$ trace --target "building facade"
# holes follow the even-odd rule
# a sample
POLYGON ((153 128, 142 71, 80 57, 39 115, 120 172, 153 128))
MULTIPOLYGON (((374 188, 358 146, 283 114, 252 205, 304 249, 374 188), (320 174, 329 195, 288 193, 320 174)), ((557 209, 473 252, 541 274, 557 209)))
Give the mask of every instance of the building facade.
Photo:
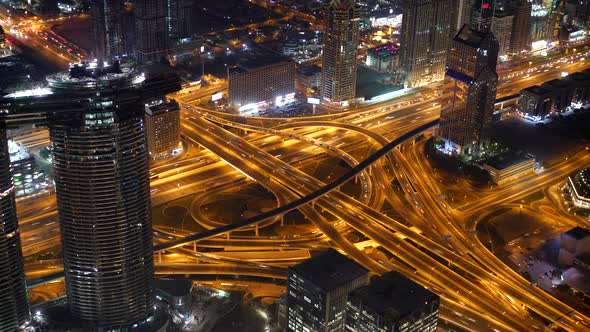
POLYGON ((454 0, 452 8, 453 12, 452 13, 452 19, 450 33, 450 37, 455 36, 464 24, 469 24, 472 10, 472 0, 454 0))
POLYGON ((439 136, 445 143, 445 150, 455 153, 464 154, 471 154, 476 153, 489 143, 498 77, 496 71, 496 67, 498 52, 498 43, 492 33, 476 31, 464 26, 453 40, 445 78, 440 120, 439 136))
POLYGON ((494 15, 492 22, 491 29, 499 44, 498 53, 499 56, 506 56, 510 53, 510 49, 512 36, 512 31, 514 16, 509 15, 505 12, 501 13, 494 15))
POLYGON ((150 79, 129 67, 122 67, 116 62, 104 66, 100 63, 72 65, 69 72, 59 73, 47 77, 47 87, 13 93, 5 96, 2 101, 9 113, 28 113, 32 110, 45 114, 51 140, 57 208, 60 222, 67 300, 74 326, 79 326, 85 331, 99 331, 111 329, 128 329, 135 325, 147 327, 154 323, 153 264, 151 214, 147 152, 144 123, 145 102, 179 90, 180 84, 177 76, 156 75, 150 79))
POLYGON ((156 160, 168 157, 174 154, 180 147, 180 110, 177 102, 173 100, 158 99, 149 103, 145 107, 145 123, 148 154, 152 160, 156 160))
POLYGON ((517 110, 523 117, 533 121, 541 121, 549 115, 552 109, 552 102, 551 93, 548 89, 535 85, 530 87, 529 87, 522 90, 518 101, 517 110))
POLYGON ((134 2, 135 24, 135 37, 136 41, 135 52, 135 56, 138 62, 143 63, 152 63, 159 62, 166 57, 170 42, 169 36, 168 15, 168 8, 166 0, 146 0, 134 2))
POLYGON ((439 314, 440 298, 435 294, 404 276, 395 270, 375 279, 368 285, 352 291, 348 297, 346 325, 348 332, 364 332, 368 331, 381 332, 436 332, 439 314))
POLYGON ((399 53, 398 55, 399 48, 393 44, 386 44, 373 48, 369 49, 367 54, 366 63, 368 66, 373 68, 380 72, 392 73, 397 71, 399 64, 399 53))
POLYGON ((492 25, 495 8, 497 0, 475 0, 472 7, 471 24, 471 29, 478 31, 483 31, 485 32, 490 31, 492 25))
POLYGON ((443 79, 445 74, 445 68, 449 43, 449 35, 452 23, 452 12, 451 7, 454 1, 448 0, 409 0, 405 5, 402 23, 400 41, 400 73, 406 87, 420 87, 443 79))
POLYGON ((122 19, 124 12, 123 2, 119 0, 100 0, 93 1, 92 12, 93 24, 96 44, 95 55, 99 60, 109 61, 115 57, 123 55, 125 42, 124 37, 122 19))
POLYGON ((351 104, 355 100, 357 72, 357 49, 359 45, 359 31, 360 9, 354 0, 331 0, 324 8, 324 12, 326 23, 326 29, 323 37, 324 41, 322 61, 322 77, 321 94, 323 102, 333 104, 338 104, 344 106, 351 104))
POLYGON ((498 185, 501 185, 512 182, 521 177, 529 174, 534 171, 534 157, 528 155, 509 152, 494 156, 483 163, 483 169, 487 170, 491 177, 492 181, 498 185))
POLYGON ((170 39, 173 44, 184 38, 188 38, 192 36, 193 29, 192 28, 192 23, 190 19, 193 8, 193 1, 187 0, 167 0, 167 27, 170 39))
POLYGON ((287 332, 304 332, 308 331, 321 332, 345 332, 346 325, 347 296, 353 290, 369 283, 369 271, 355 262, 350 260, 333 249, 329 249, 297 265, 290 267, 288 273, 287 304, 287 332))
POLYGON ((15 331, 30 318, 23 266, 23 262, 15 203, 15 195, 10 166, 10 159, 7 142, 5 122, 0 113, 0 331, 15 331))
POLYGON ((524 51, 529 50, 531 46, 531 23, 532 5, 526 0, 515 0, 510 7, 510 11, 514 16, 511 34, 510 47, 510 53, 518 53, 524 51))
POLYGON ((590 168, 588 168, 577 172, 568 177, 567 186, 571 196, 573 204, 577 207, 586 209, 590 209, 590 168))
POLYGON ((286 100, 290 100, 294 98, 295 88, 295 63, 287 59, 282 58, 271 59, 263 58, 244 62, 237 66, 228 68, 228 95, 230 104, 241 111, 247 111, 259 107, 264 107, 271 104, 280 104, 286 100))

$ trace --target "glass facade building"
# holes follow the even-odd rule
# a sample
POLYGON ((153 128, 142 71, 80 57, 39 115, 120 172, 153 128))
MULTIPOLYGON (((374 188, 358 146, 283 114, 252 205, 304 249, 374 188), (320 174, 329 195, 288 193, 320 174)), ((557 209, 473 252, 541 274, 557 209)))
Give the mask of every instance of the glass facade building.
POLYGON ((287 312, 287 332, 294 332, 344 332, 346 327, 347 295, 353 290, 369 283, 369 272, 363 267, 334 250, 330 250, 323 252, 304 262, 289 268, 288 277, 287 312))
POLYGON ((23 267, 23 261, 15 204, 15 195, 7 143, 5 123, 0 113, 0 331, 14 331, 29 318, 29 312, 23 267))
POLYGON ((165 75, 161 70, 159 75, 141 74, 131 68, 114 63, 104 65, 95 63, 72 65, 70 71, 47 76, 47 87, 13 93, 4 97, 3 104, 11 114, 26 114, 34 110, 46 116, 51 141, 56 195, 61 231, 67 299, 72 319, 86 331, 93 331, 148 326, 154 321, 154 308, 152 236, 147 147, 144 126, 145 103, 181 89, 178 77, 165 75))
POLYGON ((135 35, 136 41, 135 52, 135 56, 140 63, 154 63, 158 62, 167 55, 170 42, 169 35, 169 28, 168 4, 166 0, 142 0, 134 3, 135 23, 135 35))
POLYGON ((399 272, 393 271, 371 281, 368 285, 353 291, 348 298, 348 304, 346 325, 349 332, 364 332, 368 331, 381 332, 436 332, 439 314, 440 298, 436 294, 407 278, 399 272))
POLYGON ((466 24, 453 40, 448 62, 444 83, 439 132, 439 136, 445 143, 445 151, 462 154, 473 154, 489 143, 492 120, 498 77, 496 71, 496 66, 498 55, 498 43, 492 32, 473 31, 466 24))
POLYGON ((448 52, 449 40, 453 17, 453 10, 449 10, 455 2, 448 0, 410 0, 405 5, 402 22, 400 41, 400 71, 406 86, 411 88, 423 86, 443 79, 445 74, 445 66, 448 52))

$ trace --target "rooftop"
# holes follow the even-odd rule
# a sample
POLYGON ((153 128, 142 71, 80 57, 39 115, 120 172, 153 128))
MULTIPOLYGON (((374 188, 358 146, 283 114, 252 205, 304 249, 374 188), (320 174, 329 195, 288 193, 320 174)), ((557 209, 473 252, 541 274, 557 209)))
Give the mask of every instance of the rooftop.
POLYGON ((579 240, 587 237, 590 236, 590 231, 581 227, 577 226, 578 227, 573 228, 563 234, 566 235, 567 235, 577 240, 579 240))
POLYGON ((353 291, 350 295, 351 298, 360 299, 364 305, 373 309, 379 314, 387 319, 395 320, 399 317, 402 317, 427 304, 439 300, 439 296, 409 279, 397 271, 392 271, 384 275, 375 279, 368 285, 353 291))
POLYGON ((385 58, 396 55, 398 53, 399 49, 395 44, 390 43, 379 46, 369 49, 368 48, 368 53, 374 56, 381 58, 385 58))
POLYGON ((590 81, 590 74, 589 74, 585 72, 575 72, 577 73, 570 74, 563 79, 570 80, 572 80, 578 82, 585 82, 590 81))
POLYGON ((311 76, 321 72, 321 67, 317 65, 309 65, 307 66, 302 66, 297 69, 297 73, 306 76, 311 76))
POLYGON ((549 93, 551 92, 547 89, 537 85, 533 85, 522 90, 524 93, 525 91, 527 92, 538 95, 544 95, 549 93))
POLYGON ((154 278, 154 287, 160 290, 173 297, 181 297, 186 296, 191 294, 192 290, 192 284, 191 280, 185 279, 172 279, 154 278))
POLYGON ((369 271, 360 265, 333 249, 328 249, 301 263, 289 268, 298 273, 303 278, 308 280, 318 287, 327 292, 338 288, 349 282, 365 275, 368 275, 369 271))
POLYGON ((484 40, 486 36, 486 33, 470 29, 468 25, 464 25, 454 38, 454 40, 474 47, 478 47, 484 40))
POLYGON ((490 158, 485 161, 485 164, 498 170, 502 170, 508 168, 509 168, 522 163, 529 162, 534 159, 532 156, 514 152, 512 150, 507 152, 503 153, 490 158))
POLYGON ((554 79, 543 83, 543 85, 542 86, 550 88, 565 88, 570 86, 570 84, 568 81, 561 79, 554 79))
POLYGON ((570 176, 570 181, 574 184, 575 188, 574 188, 578 196, 590 199, 590 168, 586 168, 586 169, 576 172, 574 175, 570 176))

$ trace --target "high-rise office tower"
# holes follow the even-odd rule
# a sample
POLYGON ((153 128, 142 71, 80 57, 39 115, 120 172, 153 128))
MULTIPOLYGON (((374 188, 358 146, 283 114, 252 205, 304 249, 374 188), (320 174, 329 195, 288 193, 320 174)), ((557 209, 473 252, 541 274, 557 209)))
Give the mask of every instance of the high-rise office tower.
POLYGON ((517 0, 512 2, 509 8, 514 17, 512 28, 510 44, 510 52, 515 53, 530 49, 531 43, 531 24, 532 4, 527 0, 517 0))
POLYGON ((472 11, 472 4, 473 6, 472 0, 454 0, 451 10, 452 10, 452 19, 451 23, 450 36, 455 36, 462 26, 469 23, 472 11))
POLYGON ((494 33, 472 30, 466 24, 453 39, 446 72, 441 107, 439 137, 444 140, 446 150, 461 154, 469 154, 478 153, 482 147, 489 143, 491 126, 498 78, 496 71, 498 52, 498 43, 493 34, 494 33))
POLYGON ((346 324, 348 332, 386 331, 423 332, 436 332, 439 313, 440 297, 396 271, 391 271, 383 276, 373 279, 370 284, 355 290, 349 294, 346 324))
POLYGON ((173 43, 178 41, 179 39, 191 37, 192 32, 192 23, 190 20, 191 13, 193 9, 193 1, 189 0, 167 0, 167 21, 169 37, 173 43))
POLYGON ((444 78, 446 60, 447 56, 452 17, 451 5, 453 4, 453 0, 408 0, 405 5, 402 21, 400 47, 400 70, 406 87, 417 87, 426 85, 444 78))
POLYGON ((108 61, 115 57, 120 56, 124 53, 124 38, 122 22, 123 12, 123 2, 120 0, 97 0, 92 2, 92 13, 95 37, 96 44, 95 55, 98 59, 108 61))
POLYGON ((348 294, 355 289, 368 284, 369 280, 369 272, 359 264, 342 255, 333 249, 329 249, 297 265, 290 267, 288 273, 287 316, 287 332, 303 332, 307 331, 322 332, 345 332, 345 327, 348 294))
POLYGON ((45 115, 51 139, 55 186, 60 223, 67 297, 71 315, 86 331, 90 331, 150 325, 154 320, 152 232, 147 150, 144 123, 145 102, 180 89, 178 77, 162 75, 155 78, 137 72, 116 62, 110 65, 99 63, 72 65, 69 72, 59 73, 47 77, 48 86, 44 88, 17 92, 4 97, 3 102, 10 114, 28 114, 33 110, 45 115))
POLYGON ((326 27, 324 35, 324 41, 322 67, 322 79, 321 94, 324 102, 338 104, 345 106, 353 102, 355 97, 357 72, 357 50, 359 43, 359 31, 360 9, 354 0, 331 0, 324 8, 325 21, 326 27))
POLYGON ((496 3, 494 0, 475 0, 474 4, 472 8, 471 28, 475 30, 482 31, 490 31, 494 14, 496 3))
POLYGON ((20 237, 16 215, 14 187, 12 181, 12 174, 10 168, 10 157, 8 151, 5 123, 0 113, 0 331, 16 331, 19 326, 23 325, 29 316, 29 312, 23 267, 23 260, 20 242, 20 237))
POLYGON ((152 63, 159 62, 166 56, 170 42, 168 24, 168 6, 166 0, 143 0, 134 3, 135 23, 135 37, 136 41, 135 52, 135 56, 140 63, 152 63))

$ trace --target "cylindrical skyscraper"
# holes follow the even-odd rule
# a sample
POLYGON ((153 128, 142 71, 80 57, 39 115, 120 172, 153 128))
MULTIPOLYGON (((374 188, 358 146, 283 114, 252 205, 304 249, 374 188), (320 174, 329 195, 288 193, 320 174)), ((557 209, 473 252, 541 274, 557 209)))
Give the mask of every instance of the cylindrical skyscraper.
POLYGON ((48 124, 51 141, 58 209, 60 217, 68 302, 73 316, 92 326, 112 327, 143 323, 153 315, 154 303, 152 280, 154 274, 148 164, 143 118, 144 110, 140 92, 133 88, 142 78, 131 71, 93 69, 81 66, 68 73, 62 73, 47 78, 54 94, 63 96, 63 109, 48 113, 48 124))
POLYGON ((10 168, 10 160, 8 152, 5 124, 0 114, 0 331, 14 331, 28 319, 29 313, 23 267, 23 261, 15 205, 14 190, 10 168))
MULTIPOLYGON (((146 103, 180 89, 179 76, 162 68, 143 68, 149 72, 145 75, 116 63, 73 64, 69 71, 48 76, 48 86, 16 92, 2 97, 1 104, 13 121, 21 116, 19 123, 34 120, 48 126, 52 145, 55 187, 61 230, 67 298, 71 317, 63 312, 63 305, 49 313, 52 325, 66 324, 65 330, 81 331, 132 330, 152 330, 161 326, 163 315, 154 315, 152 231, 147 148, 143 122, 146 103)), ((6 146, 5 142, 0 157, 0 194, 7 194, 0 199, 1 219, 7 230, 0 234, 0 254, 16 261, 3 268, 4 256, 0 256, 0 274, 14 275, 9 283, 0 284, 0 309, 4 303, 3 295, 18 291, 20 284, 14 280, 22 280, 22 259, 14 248, 19 248, 10 179, 7 170, 6 146), (11 270, 21 268, 20 279, 16 277, 18 273, 11 270)))

